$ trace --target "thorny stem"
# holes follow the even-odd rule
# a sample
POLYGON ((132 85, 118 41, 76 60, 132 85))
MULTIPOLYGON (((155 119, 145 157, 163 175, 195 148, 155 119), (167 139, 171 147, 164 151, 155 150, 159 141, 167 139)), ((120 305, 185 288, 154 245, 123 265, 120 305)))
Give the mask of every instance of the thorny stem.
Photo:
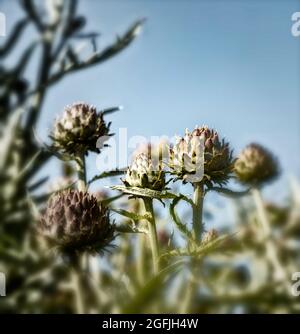
POLYGON ((203 189, 203 184, 204 183, 200 182, 194 184, 194 198, 193 203, 194 201, 193 210, 193 232, 195 240, 201 240, 203 229, 202 215, 203 209, 203 200, 204 196, 203 189))
POLYGON ((148 221, 148 227, 150 242, 151 249, 152 253, 153 265, 153 270, 156 275, 159 271, 159 251, 158 240, 157 235, 155 218, 154 214, 153 205, 152 199, 146 198, 144 198, 144 202, 146 213, 148 213, 151 218, 151 221, 148 221))
POLYGON ((84 153, 79 156, 78 155, 77 162, 78 182, 78 190, 84 192, 86 191, 86 170, 85 157, 84 153))
POLYGON ((276 248, 271 238, 271 230, 268 217, 265 209, 262 197, 260 192, 257 188, 253 188, 252 193, 253 197, 257 210, 259 221, 261 225, 265 241, 266 255, 268 259, 274 270, 274 275, 277 279, 281 281, 285 281, 286 277, 286 273, 279 260, 276 248))

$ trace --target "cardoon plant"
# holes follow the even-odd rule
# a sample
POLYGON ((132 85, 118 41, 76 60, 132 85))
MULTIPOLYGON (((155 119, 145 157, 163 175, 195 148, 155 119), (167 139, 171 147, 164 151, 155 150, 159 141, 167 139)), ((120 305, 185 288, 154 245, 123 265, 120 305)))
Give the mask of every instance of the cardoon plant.
MULTIPOLYGON (((136 156, 133 161, 131 166, 127 170, 125 177, 123 181, 126 187, 131 187, 144 188, 157 191, 161 191, 165 189, 166 185, 165 174, 161 161, 157 161, 157 164, 154 163, 149 155, 145 153, 141 153, 136 156)), ((156 227, 156 223, 154 213, 153 204, 153 200, 147 197, 143 197, 146 213, 149 217, 148 222, 148 227, 151 246, 153 260, 153 264, 154 272, 157 273, 159 269, 159 248, 156 227)))
POLYGON ((185 183, 190 182, 194 188, 193 211, 193 231, 195 240, 200 240, 203 232, 203 224, 202 220, 204 195, 206 190, 205 187, 210 188, 215 184, 221 185, 225 185, 231 176, 233 168, 233 160, 232 151, 227 143, 224 139, 220 140, 218 133, 214 130, 204 126, 202 127, 196 127, 192 132, 186 131, 185 136, 177 139, 176 144, 170 149, 170 164, 171 174, 176 176, 175 180, 181 180, 185 183))

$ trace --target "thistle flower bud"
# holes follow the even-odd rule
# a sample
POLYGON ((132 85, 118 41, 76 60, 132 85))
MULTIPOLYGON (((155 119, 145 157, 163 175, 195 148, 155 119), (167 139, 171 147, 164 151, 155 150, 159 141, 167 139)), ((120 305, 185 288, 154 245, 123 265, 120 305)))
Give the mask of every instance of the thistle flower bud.
POLYGON ((204 141, 205 151, 204 156, 205 166, 204 164, 205 181, 207 185, 212 186, 215 182, 215 184, 222 185, 226 184, 231 176, 233 169, 233 161, 232 150, 228 142, 226 142, 224 138, 220 139, 218 133, 214 129, 210 129, 206 126, 201 127, 197 128, 193 131, 193 135, 204 136, 204 141))
POLYGON ((56 121, 53 132, 51 133, 50 137, 53 141, 53 148, 63 154, 76 155, 86 154, 90 151, 98 153, 101 151, 96 146, 97 140, 101 137, 109 136, 109 130, 110 124, 107 125, 104 120, 102 113, 97 113, 96 108, 84 103, 76 103, 71 106, 66 107, 64 110, 63 116, 56 121))
POLYGON ((67 253, 82 252, 86 251, 92 253, 100 252, 104 250, 107 245, 112 241, 114 233, 114 226, 110 222, 108 209, 98 204, 95 197, 87 193, 80 192, 77 190, 67 190, 54 195, 49 199, 46 210, 40 220, 38 228, 41 234, 58 246, 62 251, 67 253))
POLYGON ((187 131, 184 137, 179 139, 173 149, 171 149, 171 168, 179 178, 191 183, 203 181, 210 186, 214 183, 222 185, 226 183, 230 177, 233 166, 232 152, 229 146, 229 143, 226 143, 224 139, 220 140, 218 134, 215 130, 210 129, 206 126, 196 128, 190 133, 187 131))
POLYGON ((279 174, 279 166, 277 160, 272 153, 262 146, 256 143, 252 143, 245 148, 240 154, 238 158, 235 163, 235 173, 239 181, 245 184, 255 186, 259 186, 263 184, 271 181, 276 178, 279 174))
POLYGON ((136 187, 147 188, 154 190, 163 190, 166 185, 165 178, 165 174, 160 163, 154 165, 152 161, 145 153, 140 153, 142 154, 137 155, 134 160, 131 166, 127 170, 125 178, 123 181, 126 186, 136 187))
POLYGON ((212 229, 208 231, 203 234, 202 241, 203 244, 206 244, 212 241, 218 237, 219 235, 219 234, 216 229, 212 229))
POLYGON ((177 176, 177 179, 182 179, 184 183, 189 182, 193 183, 195 182, 199 182, 203 179, 204 171, 204 142, 203 137, 195 136, 187 130, 184 137, 177 137, 175 145, 170 149, 170 164, 169 164, 172 174, 177 176))

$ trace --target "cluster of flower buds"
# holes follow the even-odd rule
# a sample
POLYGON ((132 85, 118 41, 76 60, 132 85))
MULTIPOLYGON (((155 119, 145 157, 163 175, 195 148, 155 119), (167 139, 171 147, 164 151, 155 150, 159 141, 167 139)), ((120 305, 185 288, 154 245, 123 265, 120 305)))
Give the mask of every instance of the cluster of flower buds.
MULTIPOLYGON (((215 184, 222 185, 226 184, 234 171, 239 181, 246 184, 258 186, 278 176, 278 163, 271 153, 258 144, 251 144, 243 150, 235 162, 228 142, 220 138, 216 131, 205 126, 195 128, 192 132, 186 131, 184 137, 178 137, 175 144, 170 148, 164 141, 155 147, 148 145, 141 148, 140 152, 134 154, 133 162, 127 170, 123 181, 126 187, 137 187, 160 191, 166 189, 166 172, 163 167, 163 163, 165 163, 171 175, 177 180, 194 184, 201 183, 209 188, 215 184)), ((109 210, 101 204, 100 195, 98 197, 73 189, 59 191, 50 198, 46 209, 39 222, 39 231, 48 239, 55 243, 65 252, 85 252, 94 253, 105 249, 113 239, 115 229, 109 218, 109 210)), ((103 113, 97 113, 96 108, 84 103, 77 103, 65 108, 63 116, 56 121, 51 137, 53 142, 52 148, 61 154, 81 158, 89 152, 100 152, 97 143, 99 138, 108 140, 110 124, 106 124, 103 118, 103 113)), ((216 230, 211 230, 203 235, 202 242, 206 243, 218 237, 216 230)))
POLYGON ((256 143, 252 143, 245 148, 240 154, 237 159, 235 163, 235 173, 238 180, 242 183, 252 186, 260 186, 275 179, 279 174, 279 167, 278 162, 271 152, 262 146, 256 143))
POLYGON ((53 149, 63 154, 67 154, 73 156, 85 154, 89 151, 99 153, 100 151, 96 144, 99 138, 108 138, 110 134, 109 133, 110 124, 106 124, 103 118, 103 113, 97 113, 96 108, 85 103, 76 103, 65 108, 62 117, 57 119, 54 126, 54 129, 50 136, 53 142, 53 149))
POLYGON ((167 145, 159 145, 159 149, 153 150, 153 147, 149 145, 143 148, 143 153, 134 154, 134 160, 132 166, 128 168, 125 180, 124 181, 125 185, 130 186, 144 187, 157 190, 165 188, 165 180, 162 166, 164 162, 169 168, 170 173, 175 177, 175 180, 181 180, 185 183, 197 183, 202 182, 209 186, 216 184, 222 185, 226 183, 232 175, 233 167, 234 163, 231 149, 228 143, 224 139, 220 140, 217 132, 205 126, 201 127, 196 127, 192 132, 186 131, 184 137, 177 137, 175 143, 166 154, 166 149, 167 145), (158 162, 159 169, 153 169, 154 161, 158 162))
POLYGON ((65 253, 80 252, 97 253, 104 250, 114 238, 114 225, 110 223, 109 210, 105 207, 98 203, 97 198, 92 195, 75 190, 66 190, 52 196, 49 200, 46 209, 39 222, 38 229, 43 236, 56 245, 65 253))

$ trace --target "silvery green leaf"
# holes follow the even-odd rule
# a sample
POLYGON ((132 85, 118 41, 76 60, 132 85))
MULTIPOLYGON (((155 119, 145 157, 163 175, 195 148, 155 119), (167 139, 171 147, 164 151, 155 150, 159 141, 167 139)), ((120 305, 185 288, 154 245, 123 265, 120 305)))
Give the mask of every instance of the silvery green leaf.
POLYGON ((182 248, 175 249, 167 252, 161 255, 161 258, 167 257, 188 256, 194 257, 198 259, 203 257, 204 256, 217 251, 221 249, 220 248, 223 242, 227 240, 232 236, 228 235, 223 235, 221 236, 216 238, 206 243, 203 243, 198 246, 193 245, 192 247, 182 248))
POLYGON ((145 229, 136 227, 135 225, 129 224, 123 224, 121 225, 117 225, 115 228, 116 232, 125 233, 139 233, 148 234, 148 231, 145 229))
POLYGON ((122 209, 118 209, 112 208, 110 210, 128 218, 134 221, 147 220, 151 220, 151 215, 147 214, 142 215, 132 212, 127 211, 122 209))
POLYGON ((226 188, 220 187, 211 187, 206 190, 206 193, 210 191, 214 191, 219 193, 223 195, 228 197, 237 198, 243 196, 248 195, 251 189, 247 189, 243 191, 234 191, 226 188))
POLYGON ((145 197, 155 199, 172 199, 177 197, 177 195, 167 191, 158 191, 146 188, 133 187, 119 186, 111 186, 113 187, 109 187, 113 190, 118 190, 123 192, 127 194, 139 197, 145 197))

